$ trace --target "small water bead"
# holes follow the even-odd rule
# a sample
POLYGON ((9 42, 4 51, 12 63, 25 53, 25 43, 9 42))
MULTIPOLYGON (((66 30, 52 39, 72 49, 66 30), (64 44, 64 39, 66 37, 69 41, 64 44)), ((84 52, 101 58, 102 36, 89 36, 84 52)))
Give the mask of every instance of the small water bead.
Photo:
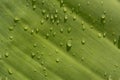
POLYGON ((37 9, 36 8, 36 5, 33 5, 33 10, 37 9))
POLYGON ((55 10, 55 13, 58 14, 58 10, 55 10))
POLYGON ((16 23, 20 20, 18 17, 15 17, 14 20, 15 24, 16 23))
POLYGON ((64 6, 63 11, 65 14, 67 11, 67 10, 64 6))
POLYGON ((53 31, 53 27, 51 27, 50 30, 51 33, 53 31))
POLYGON ((67 21, 68 20, 68 16, 66 15, 65 14, 64 21, 67 21))
POLYGON ((98 38, 101 38, 102 36, 102 34, 100 33, 98 33, 98 38))
POLYGON ((11 76, 13 73, 11 69, 8 69, 8 72, 11 76))
POLYGON ((111 75, 109 75, 108 78, 108 80, 113 80, 111 75))
POLYGON ((50 19, 53 20, 54 18, 53 14, 52 16, 51 14, 50 19))
POLYGON ((45 75, 45 76, 46 78, 48 74, 47 73, 46 71, 44 75, 45 75))
POLYGON ((60 46, 63 46, 63 44, 64 43, 60 42, 60 46))
POLYGON ((103 3, 105 2, 101 1, 101 5, 103 5, 103 3))
POLYGON ((81 42, 83 46, 86 42, 84 39, 83 39, 81 42))
POLYGON ((58 17, 57 13, 56 15, 55 13, 54 18, 57 19, 58 17))
POLYGON ((39 56, 37 56, 37 59, 40 60, 42 58, 39 56))
POLYGON ((36 33, 40 32, 39 31, 39 28, 36 28, 36 33))
POLYGON ((9 55, 9 53, 7 51, 5 54, 6 59, 9 55))
POLYGON ((38 46, 37 45, 35 42, 33 45, 34 48, 38 46))
POLYGON ((106 32, 104 32, 103 35, 103 37, 106 37, 106 32))
POLYGON ((48 18, 50 17, 48 13, 46 16, 46 19, 50 19, 48 18))
POLYGON ((56 32, 54 32, 53 34, 54 38, 56 36, 56 32))
POLYGON ((64 33, 62 32, 64 31, 62 27, 60 30, 60 33, 64 33))
POLYGON ((81 60, 81 61, 85 61, 83 60, 85 59, 82 55, 81 60))
POLYGON ((72 45, 72 40, 68 40, 66 44, 67 51, 69 51, 71 49, 72 45))
POLYGON ((30 34, 31 33, 32 36, 34 34, 34 30, 31 30, 30 34))
POLYGON ((73 21, 77 20, 76 19, 76 16, 73 16, 73 21))
POLYGON ((46 10, 42 10, 42 11, 43 16, 46 12, 46 10))
POLYGON ((107 75, 107 73, 105 71, 104 74, 105 78, 107 75))
POLYGON ((58 57, 56 60, 56 63, 59 63, 60 61, 60 59, 58 57))
POLYGON ((45 2, 45 1, 43 0, 42 3, 43 6, 45 2))
POLYGON ((43 71, 46 71, 46 67, 43 67, 43 71))
POLYGON ((101 17, 102 20, 105 20, 106 16, 103 14, 101 17))
POLYGON ((33 58, 37 55, 33 52, 31 54, 32 59, 33 58))
POLYGON ((117 42, 117 40, 115 39, 113 41, 115 45, 117 42))
POLYGON ((46 38, 49 38, 50 34, 48 32, 46 35, 46 38))
POLYGON ((12 40, 13 40, 13 36, 9 36, 9 39, 12 40))
POLYGON ((44 21, 45 20, 41 20, 41 25, 43 25, 44 21))
POLYGON ((82 21, 81 24, 84 25, 84 21, 82 21))
POLYGON ((9 27, 9 31, 13 31, 14 27, 9 27))
POLYGON ((69 33, 71 32, 71 28, 70 26, 67 30, 68 34, 69 33))
POLYGON ((24 31, 27 31, 28 29, 28 27, 26 25, 24 28, 24 31))
POLYGON ((83 24, 82 29, 84 32, 86 28, 83 24))
POLYGON ((56 21, 57 25, 61 22, 59 20, 56 21))
POLYGON ((90 5, 90 1, 89 2, 88 0, 87 5, 90 5))

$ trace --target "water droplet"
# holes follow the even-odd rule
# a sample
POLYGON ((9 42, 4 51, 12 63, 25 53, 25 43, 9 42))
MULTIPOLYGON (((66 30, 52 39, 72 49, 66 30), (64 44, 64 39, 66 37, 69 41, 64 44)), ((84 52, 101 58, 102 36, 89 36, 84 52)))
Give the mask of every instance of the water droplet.
POLYGON ((45 2, 45 1, 43 0, 42 3, 43 6, 45 2))
POLYGON ((9 36, 9 39, 12 40, 13 40, 13 36, 9 36))
POLYGON ((65 14, 67 11, 67 10, 64 6, 63 10, 65 14))
POLYGON ((81 24, 84 25, 84 21, 82 21, 81 24))
POLYGON ((37 9, 36 8, 36 5, 33 5, 33 10, 37 9))
POLYGON ((62 29, 61 27, 60 32, 63 33, 63 28, 62 29))
POLYGON ((48 32, 46 35, 46 38, 50 38, 48 37, 50 36, 48 32))
POLYGON ((60 61, 60 59, 58 57, 56 60, 56 63, 59 63, 60 61))
POLYGON ((37 58, 39 61, 41 57, 39 56, 37 56, 37 58))
POLYGON ((46 71, 46 67, 43 67, 43 71, 46 71))
POLYGON ((66 15, 65 14, 64 21, 66 22, 68 20, 68 16, 66 15))
POLYGON ((90 26, 91 29, 93 29, 93 26, 90 26))
POLYGON ((55 10, 56 15, 58 12, 58 10, 55 10))
POLYGON ((102 34, 100 33, 98 33, 98 38, 101 38, 102 36, 102 34))
POLYGON ((89 2, 88 0, 87 5, 90 5, 90 1, 89 2))
POLYGON ((110 74, 108 77, 108 80, 112 80, 112 76, 110 74))
POLYGON ((53 34, 54 38, 56 36, 56 32, 54 32, 53 34))
POLYGON ((36 54, 32 52, 31 55, 32 59, 33 58, 37 55, 36 54))
POLYGON ((31 30, 31 35, 35 34, 34 33, 34 30, 31 30))
POLYGON ((84 57, 82 55, 81 60, 82 61, 84 61, 84 57))
POLYGON ((46 17, 46 19, 49 19, 49 14, 47 14, 46 17))
POLYGON ((19 18, 17 17, 16 18, 15 16, 14 21, 16 24, 19 20, 19 18))
POLYGON ((59 19, 58 21, 57 19, 57 26, 60 22, 59 19))
POLYGON ((46 10, 42 10, 42 11, 43 16, 46 12, 46 10))
POLYGON ((67 51, 69 51, 71 49, 72 45, 72 40, 68 40, 66 44, 67 51))
POLYGON ((103 3, 105 2, 101 1, 101 5, 103 5, 103 3))
POLYGON ((76 16, 73 16, 73 20, 75 21, 76 20, 76 16))
POLYGON ((48 74, 46 73, 48 72, 45 72, 45 76, 46 78, 48 74))
POLYGON ((13 73, 11 69, 8 69, 8 72, 11 76, 13 73))
POLYGON ((39 31, 39 28, 36 28, 36 33, 40 32, 39 31))
POLYGON ((34 72, 37 72, 37 69, 34 69, 34 72))
POLYGON ((103 14, 101 17, 102 20, 105 20, 106 16, 103 14))
POLYGON ((64 43, 60 42, 60 46, 63 46, 63 44, 64 43))
POLYGON ((24 31, 27 31, 28 29, 28 27, 26 25, 24 28, 24 31))
POLYGON ((37 46, 36 42, 33 46, 33 47, 37 47, 37 46))
POLYGON ((82 28, 83 31, 87 28, 83 25, 82 28))
POLYGON ((9 31, 13 31, 14 27, 9 27, 9 31))
POLYGON ((41 20, 41 24, 45 23, 44 22, 44 20, 41 20))
POLYGON ((106 71, 104 74, 105 78, 107 75, 106 71))
POLYGON ((53 31, 53 27, 51 27, 50 30, 51 33, 53 31))
POLYGON ((104 32, 103 35, 103 37, 106 37, 106 32, 104 32))
POLYGON ((51 20, 54 20, 54 16, 52 14, 50 17, 51 20))
POLYGON ((9 55, 9 53, 6 52, 5 55, 6 59, 9 55))
POLYGON ((84 45, 85 44, 85 40, 83 40, 80 42, 84 45))
POLYGON ((67 31, 69 34, 71 31, 71 27, 69 27, 67 31))
POLYGON ((115 45, 117 42, 117 40, 115 39, 113 41, 115 45))
POLYGON ((58 15, 56 14, 54 16, 56 20, 58 17, 58 15))

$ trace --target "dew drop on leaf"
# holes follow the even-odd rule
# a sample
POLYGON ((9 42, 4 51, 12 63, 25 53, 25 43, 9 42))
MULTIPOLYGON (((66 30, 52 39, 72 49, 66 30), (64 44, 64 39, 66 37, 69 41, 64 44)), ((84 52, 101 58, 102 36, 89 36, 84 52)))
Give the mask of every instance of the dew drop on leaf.
POLYGON ((72 40, 68 40, 66 44, 67 51, 69 51, 71 49, 72 45, 72 40))
POLYGON ((8 72, 11 76, 13 73, 11 69, 8 69, 8 72))
POLYGON ((13 31, 14 27, 9 27, 9 31, 13 31))

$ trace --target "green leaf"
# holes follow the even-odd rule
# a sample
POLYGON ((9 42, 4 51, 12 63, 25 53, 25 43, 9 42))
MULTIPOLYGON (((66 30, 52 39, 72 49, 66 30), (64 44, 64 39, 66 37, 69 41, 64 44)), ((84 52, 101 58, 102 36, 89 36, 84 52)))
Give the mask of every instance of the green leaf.
POLYGON ((120 40, 119 36, 120 32, 120 5, 119 0, 73 0, 17 0, 1 0, 0 3, 0 80, 120 80, 120 51, 119 49, 120 45, 120 40))

